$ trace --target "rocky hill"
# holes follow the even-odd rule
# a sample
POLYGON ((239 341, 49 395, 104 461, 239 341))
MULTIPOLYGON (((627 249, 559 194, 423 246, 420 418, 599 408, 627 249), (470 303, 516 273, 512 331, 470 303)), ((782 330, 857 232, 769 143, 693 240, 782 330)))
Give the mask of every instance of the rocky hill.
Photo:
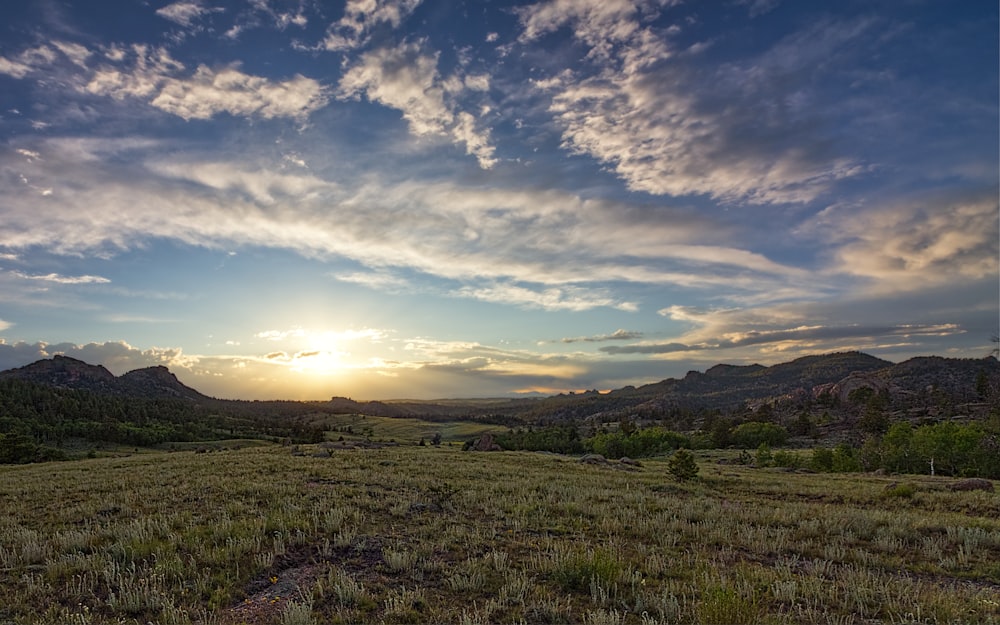
POLYGON ((817 401, 846 403, 856 389, 867 388, 885 397, 888 409, 913 411, 923 406, 992 401, 1000 401, 1000 362, 992 357, 982 359, 916 358, 896 364, 859 352, 846 352, 804 357, 772 366, 718 364, 703 372, 691 371, 683 377, 636 387, 629 386, 606 393, 594 391, 537 399, 422 402, 359 402, 338 396, 323 404, 300 405, 296 402, 243 402, 214 400, 182 384, 165 366, 135 370, 117 377, 104 368, 61 355, 0 373, 0 380, 11 378, 54 387, 130 397, 180 399, 259 412, 297 414, 314 409, 329 413, 351 413, 395 417, 419 417, 432 420, 475 419, 507 424, 551 423, 565 421, 613 421, 625 417, 660 419, 685 412, 713 410, 726 411, 753 410, 764 404, 798 406, 817 401))
POLYGON ((116 377, 103 366, 90 364, 70 357, 57 355, 50 359, 41 360, 23 367, 0 372, 0 379, 15 379, 51 387, 152 399, 166 398, 199 401, 212 399, 183 384, 166 367, 158 366, 135 370, 116 377))
POLYGON ((973 402, 1000 401, 1000 363, 993 357, 978 359, 916 358, 896 364, 857 351, 804 357, 768 367, 756 364, 744 366, 719 364, 703 372, 691 371, 681 379, 670 379, 638 387, 627 387, 606 393, 593 392, 565 394, 531 402, 510 403, 505 410, 522 416, 523 420, 555 422, 568 420, 615 421, 622 418, 663 419, 678 414, 710 410, 727 412, 753 410, 764 404, 794 409, 819 402, 846 404, 851 392, 863 387, 884 395, 889 410, 913 410, 934 405, 956 405, 973 402))

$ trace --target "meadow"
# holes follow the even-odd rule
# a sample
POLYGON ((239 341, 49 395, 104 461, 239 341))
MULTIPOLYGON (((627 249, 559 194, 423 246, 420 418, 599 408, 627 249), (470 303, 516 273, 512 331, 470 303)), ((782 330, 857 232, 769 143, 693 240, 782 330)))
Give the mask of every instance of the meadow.
POLYGON ((1000 497, 996 493, 950 491, 951 477, 803 473, 718 463, 724 452, 700 452, 698 478, 678 483, 669 476, 666 457, 643 460, 641 466, 581 463, 576 457, 526 452, 464 452, 456 445, 409 445, 329 451, 314 445, 256 447, 149 453, 0 468, 0 623, 138 624, 481 623, 995 623, 1000 622, 1000 497))

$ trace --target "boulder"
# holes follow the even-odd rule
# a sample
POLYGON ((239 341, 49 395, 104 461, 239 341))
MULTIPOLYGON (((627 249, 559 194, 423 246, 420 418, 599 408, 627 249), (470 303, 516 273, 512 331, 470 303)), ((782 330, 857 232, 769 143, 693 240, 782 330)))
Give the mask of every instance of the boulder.
POLYGON ((474 451, 502 451, 502 448, 496 443, 492 434, 484 433, 476 443, 470 448, 474 451))

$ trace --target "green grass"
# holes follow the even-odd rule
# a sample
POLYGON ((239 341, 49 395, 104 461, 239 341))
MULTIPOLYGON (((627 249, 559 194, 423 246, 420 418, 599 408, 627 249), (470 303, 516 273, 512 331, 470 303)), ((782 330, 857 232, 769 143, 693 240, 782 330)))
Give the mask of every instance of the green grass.
POLYGON ((716 464, 701 457, 699 478, 679 484, 667 472, 666 459, 649 459, 637 470, 579 463, 576 459, 549 454, 460 452, 452 446, 338 450, 329 458, 293 455, 288 448, 274 446, 202 452, 152 453, 60 463, 0 467, 0 623, 141 624, 517 622, 622 623, 998 623, 1000 616, 1000 500, 994 493, 949 491, 947 478, 907 477, 908 496, 886 495, 893 478, 852 474, 807 474, 716 464))
POLYGON ((327 437, 335 439, 342 435, 347 439, 369 437, 375 440, 384 441, 393 440, 402 443, 417 442, 422 438, 429 444, 435 433, 440 433, 443 442, 463 442, 477 437, 486 432, 497 434, 508 431, 504 426, 466 421, 454 421, 434 422, 413 418, 400 418, 354 415, 334 415, 322 417, 317 423, 330 430, 327 437), (351 431, 345 432, 348 427, 351 431))

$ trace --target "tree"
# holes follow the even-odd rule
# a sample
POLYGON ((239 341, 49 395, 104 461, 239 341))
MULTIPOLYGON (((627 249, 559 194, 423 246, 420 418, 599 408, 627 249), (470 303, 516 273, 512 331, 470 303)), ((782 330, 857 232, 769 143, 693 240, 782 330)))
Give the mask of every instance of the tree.
POLYGON ((741 448, 754 449, 765 443, 771 447, 784 445, 788 437, 788 432, 784 427, 770 423, 758 422, 748 422, 740 425, 733 430, 731 436, 734 443, 741 448))
POLYGON ((670 458, 667 465, 668 471, 677 481, 687 481, 696 477, 699 471, 699 468, 693 454, 689 451, 685 449, 678 449, 670 458))

